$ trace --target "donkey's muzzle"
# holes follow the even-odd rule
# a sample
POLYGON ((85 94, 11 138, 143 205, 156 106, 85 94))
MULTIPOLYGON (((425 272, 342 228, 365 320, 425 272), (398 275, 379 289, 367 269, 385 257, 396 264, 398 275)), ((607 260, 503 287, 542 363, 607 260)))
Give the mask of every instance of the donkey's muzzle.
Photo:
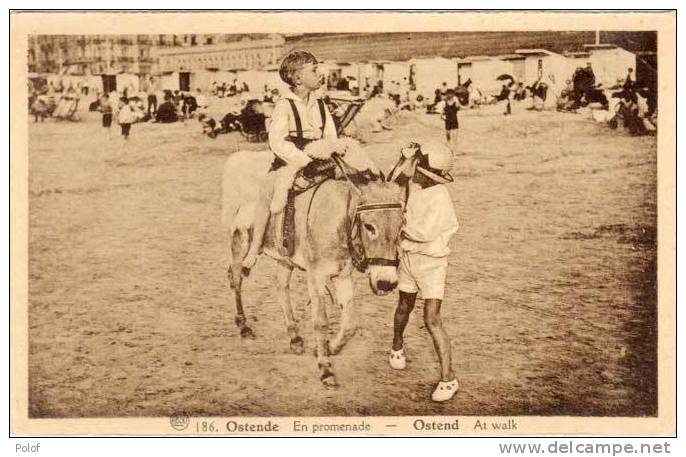
POLYGON ((370 267, 369 272, 369 280, 371 289, 375 295, 385 295, 397 288, 398 280, 396 268, 392 266, 376 266, 374 267, 370 267))
POLYGON ((388 281, 384 280, 382 280, 377 283, 377 287, 380 291, 385 292, 390 292, 394 290, 397 286, 397 282, 388 281))

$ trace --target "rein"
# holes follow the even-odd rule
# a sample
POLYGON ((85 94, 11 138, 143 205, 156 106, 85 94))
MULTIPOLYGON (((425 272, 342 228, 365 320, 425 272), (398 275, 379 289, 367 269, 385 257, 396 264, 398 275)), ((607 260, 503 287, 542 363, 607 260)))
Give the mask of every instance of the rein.
POLYGON ((363 192, 353 183, 348 174, 345 167, 349 167, 338 153, 334 152, 331 156, 331 158, 339 168, 344 176, 347 182, 355 192, 359 195, 363 192))

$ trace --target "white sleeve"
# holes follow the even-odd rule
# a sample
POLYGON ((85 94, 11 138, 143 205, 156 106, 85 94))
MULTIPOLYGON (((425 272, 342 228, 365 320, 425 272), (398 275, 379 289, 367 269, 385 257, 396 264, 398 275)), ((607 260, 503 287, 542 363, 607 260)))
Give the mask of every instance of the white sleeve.
POLYGON ((323 133, 323 138, 329 139, 338 137, 334 120, 328 108, 325 103, 325 116, 326 122, 323 133))
POLYGON ((268 131, 269 143, 270 148, 274 154, 289 164, 301 168, 308 164, 312 159, 299 149, 291 142, 286 140, 290 133, 289 117, 290 113, 290 106, 286 103, 277 103, 274 108, 271 119, 268 131))
POLYGON ((445 195, 444 204, 441 205, 442 209, 441 213, 442 215, 442 227, 441 236, 447 244, 450 239, 457 231, 459 227, 453 203, 446 191, 445 195))

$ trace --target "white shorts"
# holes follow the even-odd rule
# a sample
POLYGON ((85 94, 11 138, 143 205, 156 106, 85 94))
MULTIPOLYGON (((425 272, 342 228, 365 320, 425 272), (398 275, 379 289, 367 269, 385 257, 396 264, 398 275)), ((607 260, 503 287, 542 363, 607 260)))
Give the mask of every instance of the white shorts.
POLYGON ((419 296, 424 299, 436 299, 443 300, 448 261, 447 256, 438 258, 415 253, 400 251, 400 259, 398 271, 398 286, 399 290, 409 293, 415 293, 419 292, 419 296))

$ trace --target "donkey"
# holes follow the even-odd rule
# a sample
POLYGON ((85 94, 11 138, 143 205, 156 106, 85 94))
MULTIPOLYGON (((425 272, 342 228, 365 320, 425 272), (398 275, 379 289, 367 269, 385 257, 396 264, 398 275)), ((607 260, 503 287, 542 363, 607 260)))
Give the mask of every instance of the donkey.
MULTIPOLYGON (((381 172, 375 174, 357 175, 345 173, 346 180, 329 180, 295 197, 295 248, 292 256, 286 258, 278 247, 280 223, 273 216, 265 235, 263 253, 277 261, 277 291, 284 314, 291 350, 298 355, 304 351, 304 344, 294 317, 290 294, 290 279, 295 267, 306 271, 316 343, 315 348, 321 382, 326 386, 336 386, 336 380, 329 357, 339 352, 356 331, 356 312, 353 301, 352 273, 355 268, 367 275, 371 289, 375 295, 385 295, 397 287, 397 246, 402 226, 406 188, 394 182, 387 182, 381 172), (326 306, 328 300, 334 300, 342 309, 341 326, 332 342, 327 341, 328 325, 326 306)), ((223 179, 223 219, 229 231, 229 259, 228 274, 231 286, 235 293, 236 315, 235 321, 243 337, 254 337, 253 331, 247 325, 243 308, 241 263, 247 252, 252 234, 251 223, 261 180, 266 176, 272 156, 269 151, 240 151, 227 158, 223 179)))

